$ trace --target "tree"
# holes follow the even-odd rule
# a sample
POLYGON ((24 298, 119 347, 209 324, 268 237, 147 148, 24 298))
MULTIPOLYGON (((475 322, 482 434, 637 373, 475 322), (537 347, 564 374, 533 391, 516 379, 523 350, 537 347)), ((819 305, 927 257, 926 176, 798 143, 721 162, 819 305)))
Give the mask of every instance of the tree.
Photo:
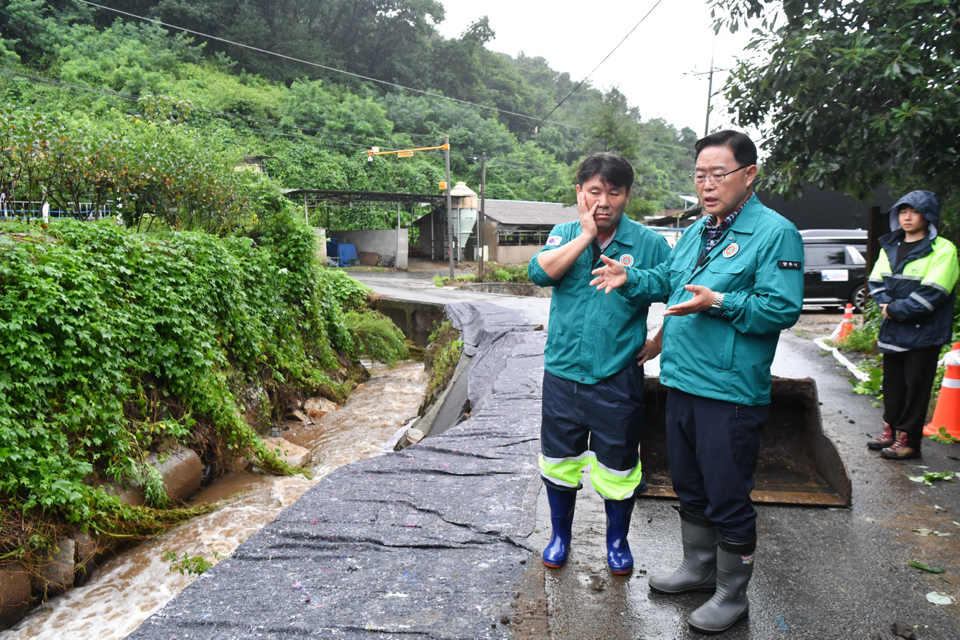
POLYGON ((953 0, 835 0, 775 3, 771 0, 712 0, 716 30, 726 26, 732 31, 758 17, 761 23, 749 48, 763 54, 763 58, 742 61, 730 76, 724 91, 740 126, 759 128, 765 138, 764 182, 768 189, 795 196, 804 180, 863 195, 878 185, 889 184, 900 190, 927 188, 939 193, 947 218, 955 220, 960 198, 957 176, 960 169, 960 57, 960 6, 953 0))

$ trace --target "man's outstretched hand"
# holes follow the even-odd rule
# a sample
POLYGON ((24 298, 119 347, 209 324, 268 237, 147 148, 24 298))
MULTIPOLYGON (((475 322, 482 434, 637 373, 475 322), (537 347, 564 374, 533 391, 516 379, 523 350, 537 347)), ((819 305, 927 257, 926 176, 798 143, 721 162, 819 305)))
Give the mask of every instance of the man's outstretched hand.
POLYGON ((625 267, 620 263, 611 259, 606 256, 601 254, 601 259, 605 266, 592 271, 593 275, 598 276, 590 282, 590 286, 595 286, 598 290, 605 289, 605 293, 622 286, 626 283, 627 279, 625 267))
POLYGON ((666 316, 681 316, 709 310, 717 295, 713 291, 706 287, 697 285, 686 285, 684 289, 694 293, 694 297, 687 301, 667 308, 662 315, 666 316))

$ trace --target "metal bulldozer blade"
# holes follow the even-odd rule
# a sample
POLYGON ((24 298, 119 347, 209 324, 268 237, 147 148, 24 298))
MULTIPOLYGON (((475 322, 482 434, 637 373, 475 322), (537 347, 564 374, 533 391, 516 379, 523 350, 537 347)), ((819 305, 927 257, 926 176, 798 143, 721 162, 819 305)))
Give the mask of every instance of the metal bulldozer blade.
MULTIPOLYGON (((836 507, 851 505, 851 484, 848 472, 834 444, 823 433, 816 384, 811 378, 791 379, 773 377, 772 381, 770 421, 761 433, 759 462, 755 474, 756 486, 751 496, 754 502, 762 503, 836 507)), ((658 378, 648 377, 645 382, 644 407, 644 432, 641 442, 641 465, 649 490, 642 497, 675 498, 670 477, 665 430, 665 409, 667 388, 660 384, 658 378)))

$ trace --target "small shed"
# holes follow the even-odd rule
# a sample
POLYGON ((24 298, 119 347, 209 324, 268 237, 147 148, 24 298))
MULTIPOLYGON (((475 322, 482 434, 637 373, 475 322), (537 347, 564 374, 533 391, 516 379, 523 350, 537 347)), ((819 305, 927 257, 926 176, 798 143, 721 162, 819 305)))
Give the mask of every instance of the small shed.
MULTIPOLYGON (((485 221, 483 233, 486 260, 503 264, 517 264, 526 262, 542 248, 554 225, 579 220, 577 207, 553 203, 487 199, 485 203, 485 221)), ((420 229, 420 245, 425 256, 439 257, 445 255, 445 238, 442 234, 445 227, 445 217, 442 211, 435 210, 414 222, 420 229)), ((464 259, 477 261, 480 255, 476 225, 464 243, 463 250, 464 259)), ((458 215, 454 209, 454 219, 458 215)))

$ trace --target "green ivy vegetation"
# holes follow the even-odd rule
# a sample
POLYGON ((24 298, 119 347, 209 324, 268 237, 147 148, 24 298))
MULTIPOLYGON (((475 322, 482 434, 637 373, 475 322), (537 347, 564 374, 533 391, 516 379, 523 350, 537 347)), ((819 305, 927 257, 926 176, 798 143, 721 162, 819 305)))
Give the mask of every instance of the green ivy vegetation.
POLYGON ((315 233, 287 209, 261 219, 248 233, 221 238, 200 232, 139 233, 110 222, 51 221, 48 228, 37 223, 7 222, 0 227, 0 504, 5 531, 0 536, 0 558, 24 558, 34 549, 53 544, 56 530, 43 522, 54 522, 108 536, 131 537, 149 535, 196 512, 182 509, 160 510, 166 502, 162 483, 144 462, 149 453, 174 442, 184 443, 222 470, 240 455, 255 456, 268 472, 294 472, 270 452, 242 417, 230 380, 262 385, 275 398, 294 388, 343 400, 348 392, 343 382, 330 376, 359 351, 341 300, 359 300, 357 285, 319 266, 315 233), (137 482, 145 489, 150 507, 128 507, 98 486, 110 482, 137 482), (38 521, 18 528, 7 524, 25 519, 38 521))

